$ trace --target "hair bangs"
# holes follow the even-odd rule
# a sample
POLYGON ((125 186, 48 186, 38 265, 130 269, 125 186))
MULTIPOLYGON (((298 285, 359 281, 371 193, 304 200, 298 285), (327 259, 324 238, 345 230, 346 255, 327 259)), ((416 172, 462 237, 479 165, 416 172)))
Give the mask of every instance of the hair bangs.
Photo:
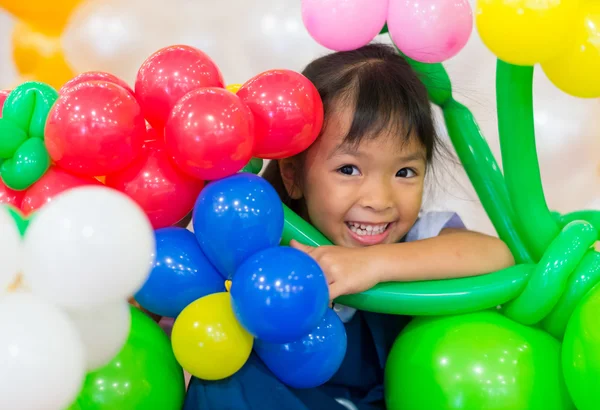
POLYGON ((415 141, 423 145, 429 154, 431 148, 420 136, 431 135, 431 114, 429 105, 427 101, 419 107, 415 106, 414 97, 415 90, 410 81, 406 81, 406 76, 395 72, 383 60, 373 59, 362 64, 354 69, 352 83, 344 97, 350 100, 348 105, 353 106, 353 121, 343 141, 352 146, 356 146, 364 140, 370 140, 383 137, 397 140, 399 150, 409 143, 415 141))

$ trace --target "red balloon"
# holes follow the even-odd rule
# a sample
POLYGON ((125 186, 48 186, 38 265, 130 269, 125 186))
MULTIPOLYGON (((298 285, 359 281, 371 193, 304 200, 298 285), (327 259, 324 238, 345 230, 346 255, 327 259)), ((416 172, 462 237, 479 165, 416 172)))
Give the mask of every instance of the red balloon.
POLYGON ((25 194, 25 191, 16 191, 9 188, 3 183, 0 178, 0 204, 12 205, 17 208, 20 208, 23 198, 25 194))
POLYGON ((133 95, 134 93, 130 86, 123 80, 112 74, 106 72, 98 71, 89 71, 78 75, 63 85, 59 91, 59 95, 63 93, 74 86, 81 83, 91 81, 103 81, 119 85, 124 88, 128 91, 133 95))
POLYGON ((187 94, 174 106, 165 130, 165 139, 168 152, 180 169, 190 175, 203 180, 214 180, 234 174, 246 165, 251 158, 254 139, 254 128, 252 116, 248 109, 238 97, 225 89, 217 88, 201 88, 187 94))
POLYGON ((267 159, 279 159, 295 155, 307 149, 315 140, 319 134, 323 123, 323 104, 316 87, 305 77, 301 74, 290 70, 270 70, 254 77, 244 84, 236 94, 250 109, 254 116, 255 122, 255 142, 254 153, 256 157, 267 159))
POLYGON ((106 175, 121 170, 131 163, 140 153, 147 134, 145 122, 139 105, 131 93, 119 85, 103 81, 91 81, 75 85, 60 96, 50 111, 45 128, 45 142, 50 155, 57 165, 75 174, 91 176, 106 175))
POLYGON ((193 47, 177 45, 164 48, 156 52, 143 63, 138 72, 135 87, 135 94, 142 108, 145 117, 151 125, 159 131, 163 130, 172 109, 179 99, 189 92, 201 87, 224 87, 224 81, 222 75, 217 66, 205 53, 193 47))
POLYGON ((164 142, 164 136, 162 132, 160 133, 153 128, 148 124, 147 125, 147 134, 145 140, 148 141, 152 141, 160 139, 164 142))
POLYGON ((145 142, 143 155, 125 169, 119 172, 106 177, 106 185, 127 194, 143 208, 155 229, 171 226, 183 219, 193 208, 195 202, 205 182, 191 177, 183 173, 171 162, 163 141, 156 140, 145 142))
POLYGON ((102 185, 96 178, 73 175, 53 165, 42 177, 27 190, 21 204, 21 211, 26 215, 38 209, 50 201, 57 195, 67 190, 81 186, 88 185, 102 185))
POLYGON ((0 90, 0 118, 2 118, 2 111, 4 103, 11 91, 12 90, 0 90))

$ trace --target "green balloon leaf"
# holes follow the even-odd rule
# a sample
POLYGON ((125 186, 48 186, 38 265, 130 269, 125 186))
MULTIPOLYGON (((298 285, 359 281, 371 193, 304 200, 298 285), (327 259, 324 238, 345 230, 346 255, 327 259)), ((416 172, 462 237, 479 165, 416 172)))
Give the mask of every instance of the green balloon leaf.
POLYGON ((0 158, 4 159, 8 159, 13 156, 20 145, 27 140, 28 136, 26 132, 18 126, 18 124, 11 120, 5 117, 0 118, 0 158))
POLYGON ((50 86, 40 82, 26 82, 15 88, 9 95, 4 104, 0 121, 0 159, 2 159, 0 175, 4 183, 13 190, 25 190, 42 177, 49 167, 50 163, 50 158, 44 143, 44 130, 47 117, 52 106, 58 97, 57 91, 50 86))
POLYGON ((20 210, 12 206, 8 206, 9 213, 14 220, 20 233, 21 237, 23 237, 30 222, 31 222, 31 218, 25 217, 20 210))
POLYGON ((40 179, 48 169, 50 165, 50 158, 43 140, 39 138, 29 138, 18 148, 13 157, 4 161, 0 168, 0 173, 5 184, 12 189, 17 190, 24 190, 40 179))

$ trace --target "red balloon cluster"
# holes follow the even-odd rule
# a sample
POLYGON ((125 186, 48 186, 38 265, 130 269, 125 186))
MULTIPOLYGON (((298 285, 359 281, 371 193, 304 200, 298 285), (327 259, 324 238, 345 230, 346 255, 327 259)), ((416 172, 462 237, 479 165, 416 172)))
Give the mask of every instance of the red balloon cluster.
POLYGON ((294 155, 308 148, 319 134, 323 121, 322 102, 314 85, 301 74, 287 70, 271 70, 258 75, 245 83, 235 95, 227 90, 220 69, 205 53, 193 47, 177 45, 161 49, 148 58, 139 69, 134 89, 114 75, 103 72, 86 72, 72 79, 60 89, 58 99, 48 114, 44 141, 54 164, 45 175, 25 192, 17 192, 0 185, 0 203, 11 203, 27 213, 37 209, 57 194, 72 187, 101 183, 125 193, 135 200, 146 212, 155 228, 171 226, 185 217, 191 210, 206 180, 216 180, 236 173, 248 163, 253 156, 268 159, 277 159, 294 155))

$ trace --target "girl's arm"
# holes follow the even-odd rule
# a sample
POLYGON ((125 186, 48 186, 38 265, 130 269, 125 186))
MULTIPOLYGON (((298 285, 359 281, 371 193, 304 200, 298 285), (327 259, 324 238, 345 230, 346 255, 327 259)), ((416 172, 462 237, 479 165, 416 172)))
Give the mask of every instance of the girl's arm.
POLYGON ((315 248, 292 241, 289 245, 307 253, 314 258, 323 270, 328 281, 331 300, 343 295, 359 293, 369 289, 380 282, 417 281, 462 277, 488 273, 514 265, 514 260, 507 246, 499 239, 486 235, 462 229, 447 229, 442 230, 437 237, 402 243, 379 245, 361 248, 348 248, 337 246, 323 246, 315 248))
POLYGON ((365 249, 365 257, 367 252, 375 265, 372 272, 379 272, 378 282, 431 280, 453 278, 477 275, 495 271, 514 265, 514 259, 506 244, 497 238, 463 229, 443 229, 438 236, 411 242, 375 246, 365 249))

